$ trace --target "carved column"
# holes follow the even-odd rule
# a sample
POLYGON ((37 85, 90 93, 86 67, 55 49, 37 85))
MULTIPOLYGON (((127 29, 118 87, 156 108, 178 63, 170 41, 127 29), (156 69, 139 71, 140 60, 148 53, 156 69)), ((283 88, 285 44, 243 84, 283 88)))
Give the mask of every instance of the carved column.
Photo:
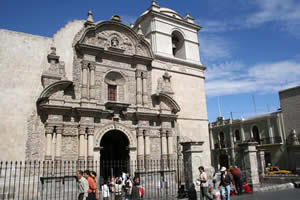
POLYGON ((85 141, 86 127, 80 127, 79 132, 79 155, 78 159, 81 160, 85 160, 85 141))
POLYGON ((230 144, 231 148, 230 153, 231 153, 230 157, 231 157, 230 161, 231 165, 235 165, 235 159, 234 144, 234 139, 232 127, 230 124, 230 144))
POLYGON ((86 99, 87 101, 88 97, 88 62, 83 62, 82 65, 82 88, 81 99, 86 99))
POLYGON ((148 160, 150 160, 150 145, 151 147, 150 140, 150 134, 149 130, 144 130, 145 144, 145 158, 146 162, 148 160))
POLYGON ((91 64, 90 67, 90 98, 91 100, 95 100, 95 95, 96 97, 95 90, 95 64, 91 64))
POLYGON ((166 133, 166 129, 162 129, 161 132, 161 147, 162 153, 161 157, 162 155, 161 159, 163 160, 167 160, 168 156, 167 149, 167 140, 166 133))
POLYGON ((63 128, 64 127, 60 126, 56 128, 56 149, 55 156, 55 160, 61 160, 61 152, 62 138, 63 128))
POLYGON ((94 128, 88 128, 88 150, 87 148, 88 156, 88 160, 93 160, 94 155, 93 157, 94 142, 94 128))
POLYGON ((274 144, 274 140, 273 131, 271 124, 271 121, 269 117, 267 120, 268 129, 268 133, 270 140, 270 144, 274 144))
POLYGON ((145 149, 144 148, 144 138, 143 129, 139 128, 137 130, 137 140, 138 142, 137 147, 138 145, 137 154, 137 159, 139 160, 143 160, 144 158, 144 153, 145 149))
POLYGON ((54 128, 53 126, 47 126, 45 127, 46 131, 45 129, 46 139, 46 145, 45 160, 51 160, 52 158, 52 139, 54 128))
POLYGON ((174 148, 173 136, 172 129, 170 129, 166 131, 167 139, 168 152, 168 156, 169 160, 171 160, 175 159, 174 148))
POLYGON ((136 85, 137 83, 136 88, 137 86, 136 94, 137 94, 136 96, 137 100, 136 98, 137 102, 137 106, 142 106, 142 78, 141 73, 142 72, 138 71, 136 73, 136 85))
POLYGON ((142 95, 143 99, 143 103, 144 107, 147 107, 148 105, 148 99, 147 84, 147 72, 142 72, 142 83, 143 87, 142 88, 143 90, 142 95))
POLYGON ((245 136, 243 124, 240 125, 241 139, 243 143, 245 140, 245 136))

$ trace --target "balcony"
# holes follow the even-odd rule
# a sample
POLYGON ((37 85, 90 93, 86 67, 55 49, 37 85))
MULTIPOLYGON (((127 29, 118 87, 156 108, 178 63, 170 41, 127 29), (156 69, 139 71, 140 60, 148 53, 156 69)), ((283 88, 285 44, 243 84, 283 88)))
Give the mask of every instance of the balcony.
POLYGON ((279 136, 275 137, 271 137, 263 138, 260 140, 260 145, 264 145, 277 144, 281 144, 282 142, 282 138, 279 136))

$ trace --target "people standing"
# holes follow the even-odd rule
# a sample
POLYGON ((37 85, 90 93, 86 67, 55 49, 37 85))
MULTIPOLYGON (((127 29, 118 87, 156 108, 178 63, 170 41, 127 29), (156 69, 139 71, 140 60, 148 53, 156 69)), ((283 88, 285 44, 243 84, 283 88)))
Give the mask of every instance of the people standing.
POLYGON ((122 182, 121 178, 117 178, 116 180, 115 189, 115 200, 122 200, 122 182))
POLYGON ((208 185, 207 174, 206 174, 203 166, 201 166, 197 169, 199 169, 200 175, 198 180, 200 183, 200 189, 201 193, 200 198, 202 200, 204 200, 205 197, 211 200, 212 199, 211 195, 208 194, 208 185))
POLYGON ((220 171, 221 171, 221 179, 219 187, 221 187, 221 191, 222 199, 225 200, 230 200, 230 194, 231 186, 232 182, 234 185, 234 182, 232 176, 227 172, 226 167, 222 167, 220 171))
POLYGON ((88 195, 87 200, 96 200, 96 196, 95 192, 97 187, 96 184, 96 183, 92 178, 90 175, 90 171, 89 170, 85 170, 84 173, 84 177, 87 179, 89 187, 88 191, 88 195))
POLYGON ((101 188, 102 192, 102 194, 103 200, 109 200, 110 194, 109 185, 108 187, 107 181, 104 181, 104 183, 101 188))
POLYGON ((134 183, 132 189, 132 200, 141 200, 140 188, 139 185, 140 185, 139 178, 137 177, 134 178, 134 183))
POLYGON ((78 200, 86 200, 86 199, 88 196, 88 191, 89 187, 88 182, 85 178, 84 176, 83 178, 83 172, 82 170, 78 170, 76 173, 76 176, 78 180, 78 200))
POLYGON ((131 200, 132 186, 133 184, 130 177, 127 177, 127 180, 125 182, 125 200, 131 200))
POLYGON ((95 171, 91 171, 90 174, 91 177, 94 181, 96 185, 95 194, 96 200, 99 200, 99 194, 98 190, 97 181, 96 179, 97 175, 95 171))

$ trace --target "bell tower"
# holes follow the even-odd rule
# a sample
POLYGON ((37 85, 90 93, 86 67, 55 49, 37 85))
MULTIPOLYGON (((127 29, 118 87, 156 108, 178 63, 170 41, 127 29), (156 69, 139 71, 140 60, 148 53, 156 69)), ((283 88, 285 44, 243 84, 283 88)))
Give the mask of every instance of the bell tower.
POLYGON ((153 52, 156 56, 160 56, 169 58, 180 59, 184 61, 201 64, 200 60, 199 51, 198 32, 201 28, 200 26, 195 24, 194 20, 188 12, 185 17, 183 17, 175 11, 171 9, 167 8, 160 7, 157 2, 153 0, 151 6, 140 16, 136 22, 134 29, 142 28, 141 29, 144 35, 151 43, 153 52))

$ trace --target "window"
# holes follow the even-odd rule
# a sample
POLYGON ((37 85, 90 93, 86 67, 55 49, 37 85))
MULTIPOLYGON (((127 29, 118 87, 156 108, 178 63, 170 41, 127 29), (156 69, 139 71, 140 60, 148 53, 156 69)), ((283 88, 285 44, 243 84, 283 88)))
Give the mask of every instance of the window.
POLYGON ((182 35, 179 31, 174 31, 172 34, 172 52, 174 56, 178 58, 185 59, 186 57, 184 41, 184 39, 182 35))
POLYGON ((261 143, 260 138, 259 131, 257 126, 253 126, 252 128, 253 138, 256 143, 257 141, 259 145, 261 143))
POLYGON ((240 141, 241 137, 240 139, 240 134, 239 130, 236 130, 235 133, 235 137, 236 141, 240 141))
POLYGON ((220 142, 221 148, 225 148, 225 137, 224 132, 220 132, 220 142))
POLYGON ((117 86, 115 85, 108 85, 108 100, 111 101, 116 101, 117 99, 116 100, 117 94, 117 86))

